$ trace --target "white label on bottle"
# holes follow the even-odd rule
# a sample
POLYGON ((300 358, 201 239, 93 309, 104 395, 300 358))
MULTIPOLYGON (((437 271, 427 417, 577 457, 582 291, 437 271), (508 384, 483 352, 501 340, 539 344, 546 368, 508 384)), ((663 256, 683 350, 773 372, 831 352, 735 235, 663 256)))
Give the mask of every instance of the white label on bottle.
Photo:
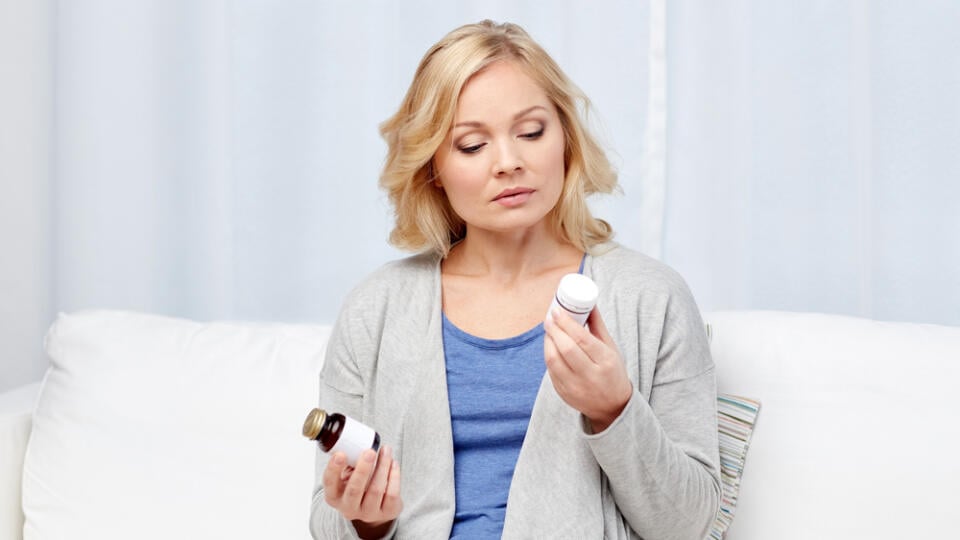
POLYGON ((346 455, 348 464, 352 467, 355 466, 361 454, 364 450, 373 448, 375 436, 375 431, 371 428, 351 418, 346 417, 345 423, 338 440, 329 451, 330 454, 337 452, 342 452, 346 455))

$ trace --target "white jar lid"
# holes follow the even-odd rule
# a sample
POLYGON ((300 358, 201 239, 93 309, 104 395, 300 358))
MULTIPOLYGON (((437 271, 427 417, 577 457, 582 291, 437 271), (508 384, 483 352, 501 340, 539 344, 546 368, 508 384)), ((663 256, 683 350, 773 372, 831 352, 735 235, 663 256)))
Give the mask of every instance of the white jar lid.
POLYGON ((581 313, 589 312, 595 305, 599 291, 597 286, 590 278, 578 273, 566 274, 561 280, 557 292, 557 299, 566 309, 581 313))

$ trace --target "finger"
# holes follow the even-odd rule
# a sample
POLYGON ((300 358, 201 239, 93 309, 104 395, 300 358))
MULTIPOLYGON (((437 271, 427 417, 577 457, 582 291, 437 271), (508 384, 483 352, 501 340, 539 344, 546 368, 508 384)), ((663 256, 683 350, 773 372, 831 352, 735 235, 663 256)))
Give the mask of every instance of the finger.
POLYGON ((580 348, 585 350, 591 342, 597 340, 586 327, 577 323, 569 314, 558 308, 554 309, 554 318, 556 325, 560 327, 568 336, 575 341, 580 348))
POLYGON ((380 510, 382 503, 385 494, 389 473, 392 466, 392 450, 389 446, 385 446, 381 449, 371 481, 364 494, 362 503, 362 507, 366 510, 380 510))
POLYGON ((362 502, 363 496, 374 469, 377 453, 369 449, 362 452, 352 473, 344 488, 343 501, 346 508, 353 510, 358 510, 362 502))
POLYGON ((331 456, 323 475, 323 481, 325 496, 328 502, 339 500, 343 494, 344 484, 341 480, 347 468, 346 457, 342 452, 336 452, 331 456))
POLYGON ((617 348, 609 334, 598 310, 594 308, 588 316, 588 323, 592 323, 589 330, 585 327, 578 325, 572 318, 567 317, 566 324, 562 319, 559 323, 590 362, 597 365, 603 365, 613 358, 617 357, 616 352, 617 348), (615 354, 610 354, 612 350, 615 354))
POLYGON ((548 333, 544 339, 544 358, 547 370, 553 380, 555 385, 569 378, 574 376, 570 367, 560 353, 552 337, 548 333))
POLYGON ((394 516, 398 515, 402 509, 402 501, 400 495, 401 478, 399 464, 396 460, 392 460, 388 476, 386 492, 384 498, 382 507, 385 514, 394 516))
POLYGON ((597 340, 584 329, 578 326, 567 314, 554 312, 554 324, 545 325, 545 332, 552 340, 560 356, 573 373, 580 373, 584 370, 589 368, 592 362, 580 342, 590 340, 597 340))

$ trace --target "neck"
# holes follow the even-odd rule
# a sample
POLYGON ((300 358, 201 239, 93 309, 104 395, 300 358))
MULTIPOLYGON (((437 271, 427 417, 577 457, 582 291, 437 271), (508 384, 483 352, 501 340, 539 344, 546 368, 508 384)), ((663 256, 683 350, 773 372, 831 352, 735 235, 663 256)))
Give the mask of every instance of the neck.
POLYGON ((444 263, 445 270, 456 274, 491 277, 500 281, 513 282, 529 277, 533 277, 561 266, 569 265, 571 260, 578 260, 582 253, 569 243, 547 231, 547 227, 538 227, 522 231, 513 231, 506 233, 478 230, 469 226, 465 238, 453 248, 444 263))

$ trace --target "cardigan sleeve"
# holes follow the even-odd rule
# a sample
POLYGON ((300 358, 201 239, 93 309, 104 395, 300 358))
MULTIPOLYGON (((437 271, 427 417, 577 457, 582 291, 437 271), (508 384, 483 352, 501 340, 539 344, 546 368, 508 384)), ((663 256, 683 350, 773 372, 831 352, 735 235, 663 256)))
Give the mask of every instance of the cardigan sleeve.
MULTIPOLYGON (((328 342, 324 363, 320 375, 320 393, 319 406, 329 411, 338 412, 355 418, 360 415, 362 407, 362 392, 363 386, 358 367, 351 351, 348 318, 344 310, 335 325, 328 342)), ((323 474, 330 457, 318 448, 315 472, 315 484, 311 506, 310 523, 311 535, 316 539, 358 539, 355 529, 339 512, 327 504, 324 497, 323 474)))
MULTIPOLYGON (((329 339, 324 362, 320 376, 320 407, 332 412, 338 412, 356 419, 363 419, 364 384, 363 377, 357 359, 353 333, 364 327, 361 320, 354 318, 351 313, 349 300, 335 324, 329 339)), ((360 540, 352 524, 335 509, 327 504, 324 497, 323 474, 330 457, 318 447, 315 472, 315 485, 311 504, 310 529, 313 538, 319 540, 335 539, 346 540, 360 540)), ((394 534, 397 524, 396 519, 389 532, 384 538, 391 538, 394 534)))
POLYGON ((641 328, 641 340, 656 339, 657 343, 645 349, 656 350, 656 365, 649 397, 645 398, 636 388, 621 415, 602 433, 584 435, 608 481, 619 511, 633 530, 645 540, 705 538, 719 506, 720 493, 715 374, 704 329, 699 312, 687 287, 678 277, 665 298, 661 328, 641 328))

